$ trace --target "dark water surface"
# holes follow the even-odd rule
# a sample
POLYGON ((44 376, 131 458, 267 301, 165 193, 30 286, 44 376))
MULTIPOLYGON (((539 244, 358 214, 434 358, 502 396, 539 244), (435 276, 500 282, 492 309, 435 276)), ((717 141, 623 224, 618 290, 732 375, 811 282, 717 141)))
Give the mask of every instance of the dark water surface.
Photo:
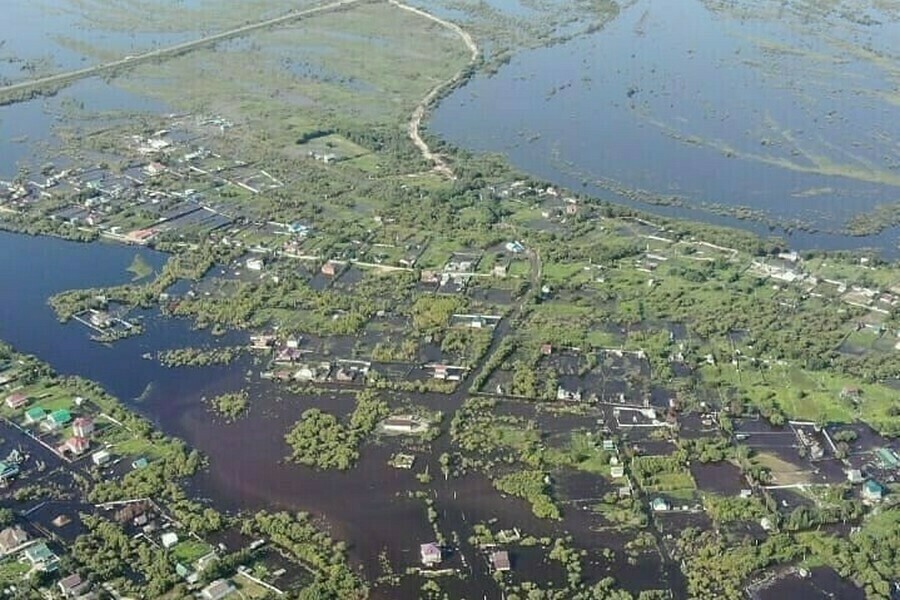
MULTIPOLYGON (((520 528, 536 536, 562 537, 569 530, 576 546, 590 550, 623 549, 628 538, 611 532, 598 537, 590 528, 601 524, 598 517, 573 507, 560 524, 536 519, 525 501, 501 497, 486 477, 474 474, 442 482, 437 456, 450 448, 447 436, 438 439, 430 455, 420 454, 414 471, 394 470, 385 463, 398 448, 392 439, 365 445, 358 466, 347 472, 319 472, 283 461, 290 452, 283 437, 304 410, 315 406, 342 416, 353 409, 354 399, 350 394, 294 395, 258 378, 259 365, 246 358, 226 367, 169 369, 141 356, 161 349, 243 342, 245 337, 238 334, 222 339, 192 329, 187 321, 161 318, 149 311, 144 314, 145 334, 107 346, 89 340, 89 332, 77 323, 59 324, 46 299, 60 290, 121 284, 131 278, 126 270, 137 253, 158 269, 165 261, 165 255, 147 250, 99 243, 83 244, 0 232, 0 337, 21 351, 39 356, 61 373, 79 375, 95 380, 170 434, 180 437, 209 457, 211 467, 192 482, 192 492, 226 510, 257 509, 306 510, 325 518, 335 536, 351 542, 351 557, 372 580, 381 574, 378 556, 383 551, 398 571, 418 565, 418 545, 434 538, 423 501, 407 497, 410 491, 427 490, 440 514, 440 526, 445 535, 457 530, 461 538, 460 550, 447 564, 467 571, 466 580, 448 580, 443 587, 455 597, 496 598, 486 558, 466 541, 473 524, 498 519, 493 528, 520 528), (240 389, 250 390, 250 414, 230 425, 210 414, 202 398, 240 389), (427 467, 436 480, 424 487, 414 477, 427 467)), ((682 587, 677 570, 652 553, 631 564, 622 560, 589 562, 584 575, 594 581, 612 573, 623 586, 635 591, 656 587, 682 587)), ((529 572, 517 575, 528 580, 549 581, 558 565, 522 555, 529 572)), ((415 402, 450 414, 460 406, 463 396, 421 395, 415 402)), ((375 598, 418 598, 418 586, 408 582, 402 588, 377 592, 375 598)), ((577 478, 565 483, 574 495, 587 496, 597 492, 577 478)))
MULTIPOLYGON (((747 207, 780 222, 805 222, 822 231, 840 231, 849 218, 900 198, 900 103, 891 83, 897 74, 891 61, 900 54, 897 15, 868 11, 879 24, 866 26, 836 17, 816 17, 790 10, 803 3, 637 0, 601 31, 557 45, 520 53, 494 77, 479 76, 444 100, 434 113, 429 128, 440 137, 469 150, 503 152, 521 169, 550 181, 653 212, 742 227, 766 233, 763 225, 696 209, 704 206, 747 207), (618 192, 619 187, 684 198, 688 207, 643 205, 618 192), (869 50, 884 60, 862 58, 869 50)), ((863 239, 824 233, 794 233, 790 241, 797 249, 873 247, 897 251, 900 230, 895 229, 863 239)))

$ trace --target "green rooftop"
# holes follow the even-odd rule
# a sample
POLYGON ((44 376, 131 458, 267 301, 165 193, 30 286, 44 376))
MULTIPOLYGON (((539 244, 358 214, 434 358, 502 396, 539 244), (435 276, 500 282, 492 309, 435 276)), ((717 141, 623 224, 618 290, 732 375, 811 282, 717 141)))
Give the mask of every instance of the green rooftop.
POLYGON ((883 448, 876 449, 875 453, 884 468, 889 468, 893 469, 900 468, 900 458, 889 448, 883 448))
POLYGON ((25 412, 26 418, 31 421, 37 421, 42 419, 46 416, 46 411, 40 407, 33 407, 25 412))
POLYGON ((50 414, 49 418, 51 422, 57 425, 65 425, 69 423, 72 419, 71 413, 67 410, 63 409, 59 409, 50 414))

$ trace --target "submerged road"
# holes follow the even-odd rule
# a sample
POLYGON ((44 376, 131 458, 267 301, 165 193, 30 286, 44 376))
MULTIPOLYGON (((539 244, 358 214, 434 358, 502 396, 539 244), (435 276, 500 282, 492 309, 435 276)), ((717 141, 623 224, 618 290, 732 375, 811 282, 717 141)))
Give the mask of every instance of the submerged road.
POLYGON ((67 85, 84 78, 113 73, 134 67, 147 62, 174 57, 204 47, 239 37, 261 30, 285 24, 312 15, 334 11, 372 0, 337 0, 337 1, 307 9, 291 12, 281 16, 245 25, 195 40, 157 49, 94 66, 18 83, 0 88, 0 105, 11 103, 67 85))

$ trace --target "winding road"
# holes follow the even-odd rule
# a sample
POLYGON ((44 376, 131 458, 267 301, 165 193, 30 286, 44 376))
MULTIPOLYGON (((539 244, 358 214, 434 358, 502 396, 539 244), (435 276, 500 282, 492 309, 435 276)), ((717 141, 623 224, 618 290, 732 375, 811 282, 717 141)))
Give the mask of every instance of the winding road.
POLYGON ((449 89, 461 81, 466 76, 466 71, 477 63, 480 53, 479 48, 470 34, 457 25, 417 8, 404 4, 397 0, 388 0, 392 5, 430 20, 451 31, 461 38, 470 52, 470 60, 467 66, 461 69, 449 79, 435 86, 417 106, 412 115, 408 125, 408 135, 426 160, 434 164, 434 171, 455 180, 455 176, 451 168, 442 156, 432 151, 420 134, 421 123, 430 107, 443 91, 449 89))

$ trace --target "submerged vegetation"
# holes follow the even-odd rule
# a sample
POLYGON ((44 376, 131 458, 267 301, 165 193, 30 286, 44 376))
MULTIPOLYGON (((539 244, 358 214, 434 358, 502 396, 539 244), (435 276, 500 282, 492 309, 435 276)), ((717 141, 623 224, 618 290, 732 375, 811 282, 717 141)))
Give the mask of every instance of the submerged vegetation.
POLYGON ((292 451, 290 460, 319 469, 333 469, 346 470, 354 465, 359 455, 359 446, 365 438, 373 432, 377 423, 387 415, 389 406, 374 393, 365 390, 358 395, 356 408, 350 416, 349 423, 343 424, 333 415, 314 408, 304 411, 301 418, 287 434, 285 438, 292 451))
MULTIPOLYGON (((741 598, 756 581, 777 580, 783 567, 828 567, 876 599, 890 598, 898 556, 895 450, 900 423, 897 395, 900 269, 871 254, 793 253, 786 242, 741 231, 641 214, 523 176, 496 156, 475 156, 429 139, 436 161, 410 143, 405 129, 449 77, 471 75, 466 37, 422 14, 383 3, 365 3, 130 69, 115 82, 171 103, 175 116, 132 115, 97 127, 74 105, 72 126, 60 126, 61 154, 84 167, 67 176, 48 168, 79 193, 29 189, 24 172, 1 199, 0 227, 29 232, 146 244, 170 254, 158 273, 139 253, 128 269, 135 279, 121 285, 61 292, 48 300, 60 320, 142 308, 229 336, 207 346, 156 351, 165 366, 229 365, 243 355, 248 334, 254 358, 233 366, 247 371, 240 388, 209 398, 200 447, 210 443, 209 459, 122 407, 96 384, 55 375, 42 363, 0 348, 0 370, 10 435, 52 457, 1 494, 15 509, 3 524, 35 519, 22 503, 52 498, 87 510, 62 566, 123 593, 184 598, 219 578, 231 580, 245 597, 268 597, 263 580, 286 586, 286 598, 477 597, 495 590, 511 600, 741 598), (204 481, 231 486, 236 472, 251 501, 319 512, 220 512, 211 502, 191 497, 193 476, 207 468, 204 481), (97 433, 47 431, 23 412, 32 405, 91 416, 97 433), (278 448, 265 465, 229 441, 245 425, 266 433, 278 448), (357 469, 364 452, 384 458, 383 472, 357 469), (159 504, 146 531, 134 500, 159 504), (259 482, 257 468, 285 483, 283 496, 259 482), (152 536, 171 529, 181 536, 170 549, 152 536), (39 437, 17 436, 19 426, 39 437)), ((501 15, 492 5, 443 1, 490 51, 478 68, 490 70, 508 60, 514 48, 541 45, 595 31, 620 9, 615 3, 522 1, 522 16, 501 15)), ((99 22, 180 31, 196 3, 154 12, 138 23, 128 3, 112 2, 99 22)), ((251 12, 278 13, 287 3, 255 1, 209 9, 211 26, 234 24, 251 12)), ((862 234, 897 225, 887 205, 850 225, 862 234)), ((669 208, 690 208, 690 199, 632 191, 632 199, 669 208)), ((765 219, 753 209, 706 206, 718 214, 765 219)), ((800 169, 836 172, 841 165, 815 160, 800 169)), ((53 587, 55 575, 26 585, 53 587)))
POLYGON ((212 410, 217 414, 223 417, 228 421, 234 421, 244 414, 247 409, 248 405, 249 394, 245 391, 223 394, 210 398, 208 402, 212 410))

